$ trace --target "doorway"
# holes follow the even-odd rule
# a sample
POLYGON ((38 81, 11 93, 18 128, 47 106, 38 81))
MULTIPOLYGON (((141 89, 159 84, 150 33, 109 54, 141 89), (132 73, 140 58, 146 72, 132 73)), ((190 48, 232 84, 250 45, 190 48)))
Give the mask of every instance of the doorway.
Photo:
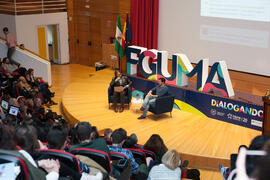
POLYGON ((58 24, 54 24, 56 25, 46 25, 37 27, 38 42, 39 54, 39 55, 48 59, 52 62, 55 63, 60 64, 60 56, 59 33, 59 29, 58 24))

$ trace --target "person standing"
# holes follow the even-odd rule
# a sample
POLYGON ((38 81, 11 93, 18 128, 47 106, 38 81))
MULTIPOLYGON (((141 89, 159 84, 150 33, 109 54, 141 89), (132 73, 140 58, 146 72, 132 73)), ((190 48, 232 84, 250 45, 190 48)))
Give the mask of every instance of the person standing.
POLYGON ((13 60, 12 57, 12 56, 15 51, 15 49, 17 42, 13 34, 10 33, 7 27, 4 27, 3 30, 4 35, 5 33, 6 40, 6 44, 8 48, 7 55, 8 59, 10 60, 11 64, 15 64, 15 65, 19 66, 20 64, 13 60))

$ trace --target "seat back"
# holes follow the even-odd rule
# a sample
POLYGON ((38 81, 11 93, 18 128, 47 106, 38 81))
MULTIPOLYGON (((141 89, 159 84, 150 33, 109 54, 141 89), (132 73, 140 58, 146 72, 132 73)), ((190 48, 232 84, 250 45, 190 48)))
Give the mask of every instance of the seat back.
POLYGON ((71 153, 75 155, 82 155, 88 157, 93 160, 99 164, 110 174, 112 171, 110 160, 111 162, 111 160, 108 154, 105 152, 99 150, 86 148, 76 148, 72 150, 71 153))
POLYGON ((142 163, 146 164, 146 156, 144 152, 140 149, 135 149, 127 148, 123 148, 129 150, 132 152, 133 156, 135 159, 139 159, 141 162, 142 163))
POLYGON ((14 156, 5 154, 1 154, 0 157, 0 164, 9 163, 13 163, 16 165, 14 166, 19 166, 21 170, 21 171, 17 177, 16 180, 28 180, 29 178, 27 167, 25 162, 21 158, 14 156))
POLYGON ((151 157, 154 161, 156 158, 156 154, 154 152, 147 150, 143 149, 141 150, 145 153, 146 157, 151 157))
POLYGON ((115 160, 124 159, 128 159, 124 154, 111 151, 110 154, 111 152, 111 160, 115 160))
POLYGON ((155 107, 150 106, 149 111, 155 114, 163 114, 161 113, 171 112, 173 108, 174 102, 174 95, 168 94, 168 95, 161 97, 156 98, 155 107))
POLYGON ((75 155, 64 151, 52 149, 38 149, 31 154, 32 156, 35 160, 46 159, 58 159, 58 160, 74 170, 79 173, 81 173, 81 171, 78 160, 75 156, 75 155))

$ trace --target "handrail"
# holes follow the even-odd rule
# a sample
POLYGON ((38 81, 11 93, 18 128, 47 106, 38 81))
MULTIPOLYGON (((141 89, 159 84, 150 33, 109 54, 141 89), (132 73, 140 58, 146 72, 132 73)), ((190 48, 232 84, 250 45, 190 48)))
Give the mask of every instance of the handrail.
MULTIPOLYGON (((50 60, 48 58, 41 56, 38 54, 24 47, 20 46, 17 44, 16 43, 16 47, 17 47, 30 53, 41 58, 42 59, 47 61, 50 62, 50 60)), ((0 36, 0 39, 4 41, 6 41, 6 39, 0 36)))

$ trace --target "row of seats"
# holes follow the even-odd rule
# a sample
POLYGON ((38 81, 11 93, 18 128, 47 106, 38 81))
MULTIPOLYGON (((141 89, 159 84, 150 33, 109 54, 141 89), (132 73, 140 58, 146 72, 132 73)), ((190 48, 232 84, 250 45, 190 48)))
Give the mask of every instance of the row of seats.
MULTIPOLYGON (((95 161, 96 162, 107 171, 107 173, 113 176, 111 162, 116 160, 117 161, 121 159, 125 159, 128 160, 126 156, 123 154, 114 152, 110 152, 111 154, 111 159, 108 154, 102 151, 86 148, 76 148, 78 149, 74 149, 70 152, 67 152, 59 150, 51 149, 38 149, 31 154, 31 155, 35 160, 39 160, 46 157, 46 158, 53 159, 57 159, 72 169, 80 173, 81 173, 81 168, 80 170, 79 162, 76 156, 76 155, 80 155, 85 156, 95 161)), ((22 170, 20 174, 17 178, 18 179, 28 179, 28 170, 27 170, 25 161, 20 157, 9 154, 3 155, 4 154, 0 155, 0 164, 5 163, 12 162, 20 166, 22 170)), ((146 163, 146 157, 151 157, 155 160, 155 153, 147 150, 141 149, 132 149, 128 148, 126 149, 130 150, 135 158, 139 158, 143 163, 146 163)))

